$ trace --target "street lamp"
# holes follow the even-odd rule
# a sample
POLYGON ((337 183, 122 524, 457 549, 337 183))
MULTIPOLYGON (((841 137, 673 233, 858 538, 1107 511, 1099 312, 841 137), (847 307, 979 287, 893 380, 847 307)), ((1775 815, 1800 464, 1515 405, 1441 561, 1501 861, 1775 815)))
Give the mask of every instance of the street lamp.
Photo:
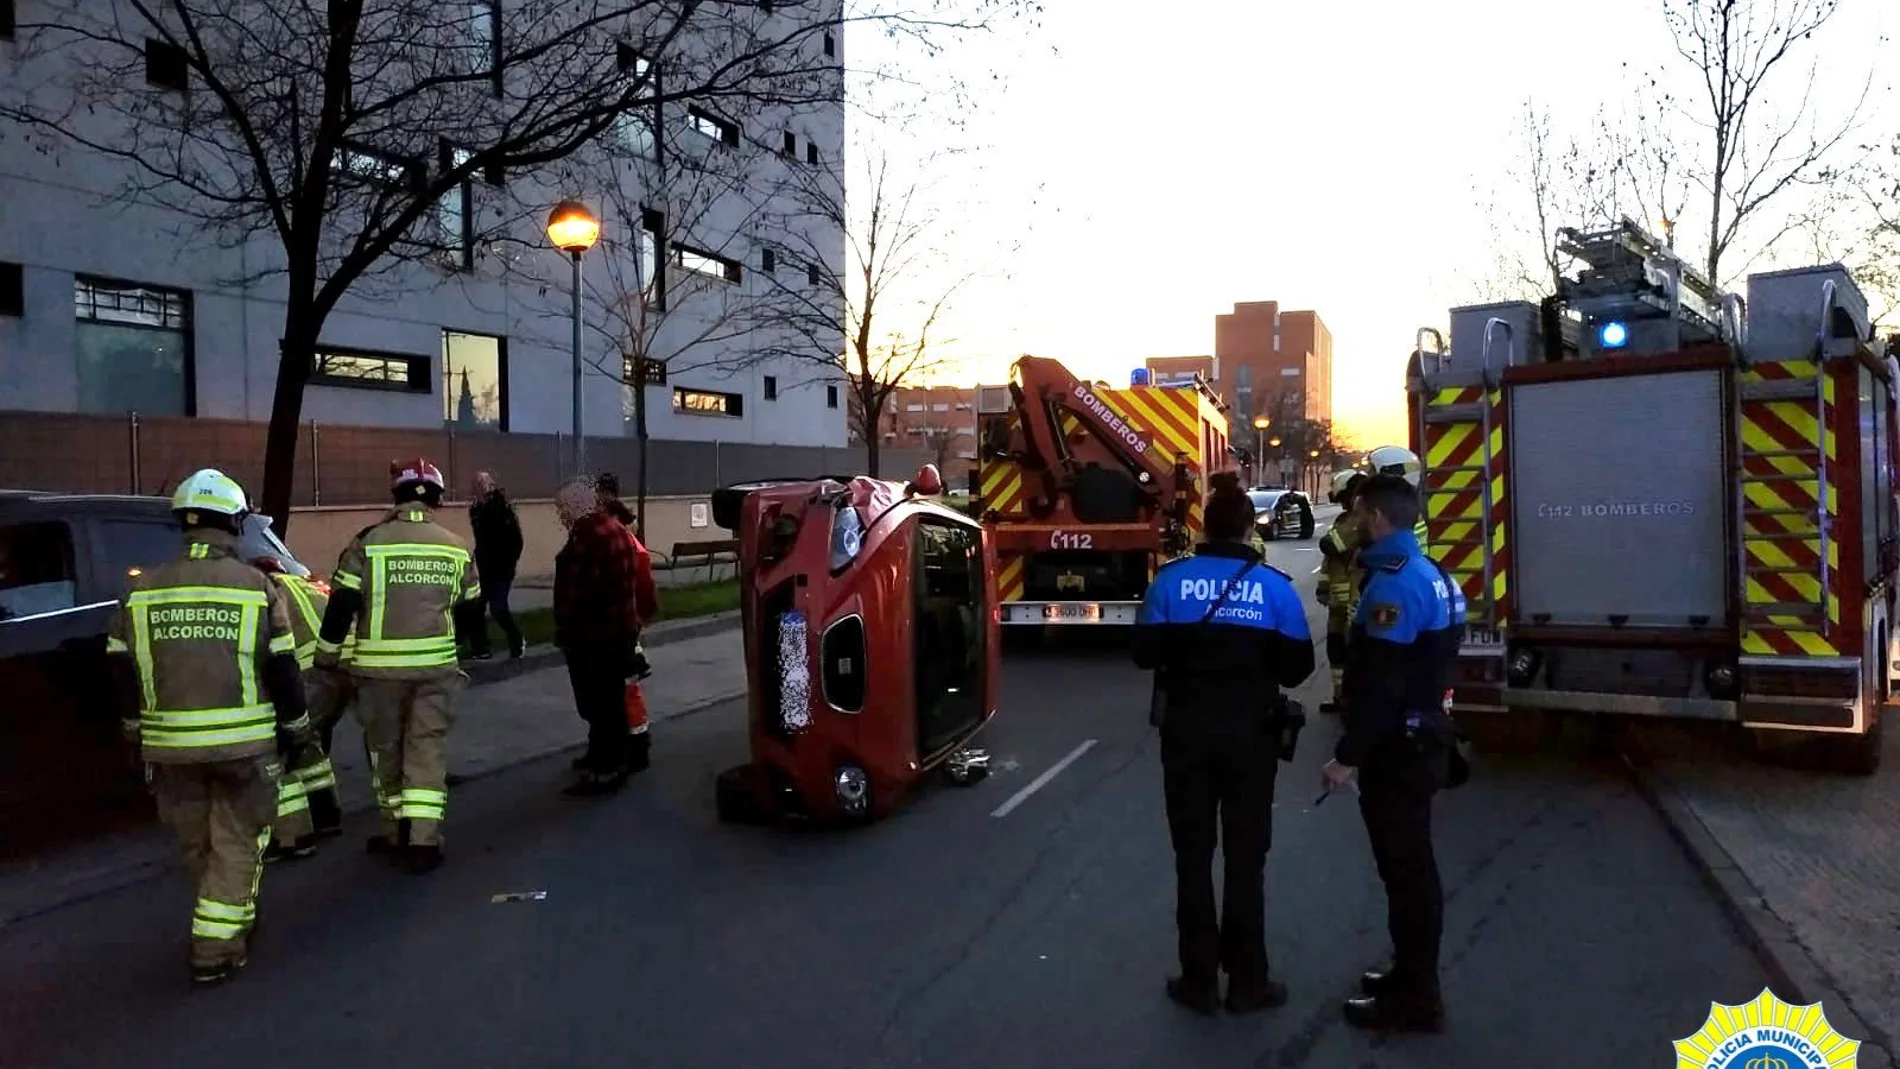
POLYGON ((585 465, 582 389, 582 255, 598 241, 601 222, 581 201, 569 199, 558 203, 549 216, 546 229, 551 242, 557 248, 570 254, 572 262, 572 396, 573 472, 576 476, 583 472, 585 465))
POLYGON ((1256 479, 1261 482, 1265 481, 1260 475, 1260 470, 1264 464, 1264 450, 1263 443, 1265 431, 1271 424, 1270 419, 1263 415, 1256 417, 1253 421, 1253 425, 1256 431, 1256 479))

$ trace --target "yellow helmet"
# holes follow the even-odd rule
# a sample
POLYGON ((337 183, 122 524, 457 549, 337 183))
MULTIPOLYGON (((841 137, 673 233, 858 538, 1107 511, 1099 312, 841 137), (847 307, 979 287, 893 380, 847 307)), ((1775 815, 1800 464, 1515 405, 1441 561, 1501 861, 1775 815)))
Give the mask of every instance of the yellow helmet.
POLYGON ((173 512, 201 512, 234 518, 238 518, 249 512, 247 496, 237 482, 216 469, 207 468, 195 472, 180 483, 173 494, 171 504, 173 512))
POLYGON ((1421 466, 1418 456, 1404 447, 1394 445, 1380 447, 1371 451, 1367 458, 1368 465, 1378 474, 1393 474, 1400 475, 1415 488, 1419 487, 1421 466))
POLYGON ((1365 473, 1354 470, 1337 472, 1333 478, 1329 498, 1333 503, 1340 503, 1349 490, 1358 482, 1366 478, 1365 473))

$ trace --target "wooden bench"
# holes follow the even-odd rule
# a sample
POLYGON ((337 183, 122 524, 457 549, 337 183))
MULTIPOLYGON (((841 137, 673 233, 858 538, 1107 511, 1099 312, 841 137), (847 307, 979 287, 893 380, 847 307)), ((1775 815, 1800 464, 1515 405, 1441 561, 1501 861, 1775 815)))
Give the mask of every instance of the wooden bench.
POLYGON ((733 567, 733 574, 736 579, 739 561, 738 554, 738 541, 734 539, 674 543, 669 558, 670 566, 676 568, 683 566, 684 559, 697 562, 689 566, 696 567, 703 563, 709 570, 709 579, 716 577, 716 565, 729 562, 733 567))

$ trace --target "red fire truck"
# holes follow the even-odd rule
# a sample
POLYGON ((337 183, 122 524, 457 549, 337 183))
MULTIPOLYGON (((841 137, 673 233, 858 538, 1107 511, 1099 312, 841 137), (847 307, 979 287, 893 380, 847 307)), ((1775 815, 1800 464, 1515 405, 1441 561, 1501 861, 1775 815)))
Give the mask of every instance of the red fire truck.
POLYGON ((1413 450, 1420 456, 1430 550, 1464 587, 1472 614, 1453 705, 1460 720, 1487 726, 1548 711, 1700 718, 1738 723, 1762 743, 1801 742, 1839 768, 1870 773, 1879 762, 1881 714, 1896 682, 1891 632, 1900 523, 1895 494, 1896 416, 1900 363, 1873 348, 1866 306, 1852 277, 1837 265, 1753 275, 1742 296, 1722 294, 1654 237, 1629 221, 1597 232, 1563 231, 1560 249, 1583 265, 1544 305, 1506 304, 1453 309, 1449 352, 1435 330, 1423 330, 1408 377, 1413 450))

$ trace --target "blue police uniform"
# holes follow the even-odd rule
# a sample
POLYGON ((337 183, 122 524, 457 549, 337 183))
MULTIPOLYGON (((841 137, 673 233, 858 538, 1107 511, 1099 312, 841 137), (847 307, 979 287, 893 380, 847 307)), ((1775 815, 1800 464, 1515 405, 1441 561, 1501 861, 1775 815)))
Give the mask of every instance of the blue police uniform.
POLYGON ((1467 602, 1455 582, 1424 554, 1412 530, 1395 531, 1367 546, 1359 557, 1367 572, 1348 653, 1344 734, 1335 748, 1335 760, 1360 770, 1360 804, 1377 867, 1389 899, 1388 918, 1394 953, 1392 967, 1366 974, 1366 997, 1349 1001, 1347 1016, 1358 1024, 1433 1030, 1443 1025, 1437 964, 1442 933, 1443 895, 1431 840, 1431 798, 1444 780, 1451 728, 1445 698, 1466 618, 1467 602))
POLYGON ((1162 567, 1148 589, 1135 631, 1132 648, 1138 665, 1155 671, 1156 701, 1166 708, 1160 727, 1167 818, 1176 859, 1180 978, 1169 982, 1170 996, 1200 1010, 1212 1010, 1222 969, 1229 977, 1228 1008, 1239 1011, 1279 1004, 1286 992, 1270 981, 1264 929, 1263 871, 1271 839, 1271 803, 1285 720, 1278 690, 1300 684, 1314 669, 1314 656, 1305 608, 1289 576, 1265 565, 1251 547, 1238 543, 1212 543, 1162 567), (1224 867, 1223 907, 1217 913, 1211 869, 1216 843, 1222 847, 1224 867))

